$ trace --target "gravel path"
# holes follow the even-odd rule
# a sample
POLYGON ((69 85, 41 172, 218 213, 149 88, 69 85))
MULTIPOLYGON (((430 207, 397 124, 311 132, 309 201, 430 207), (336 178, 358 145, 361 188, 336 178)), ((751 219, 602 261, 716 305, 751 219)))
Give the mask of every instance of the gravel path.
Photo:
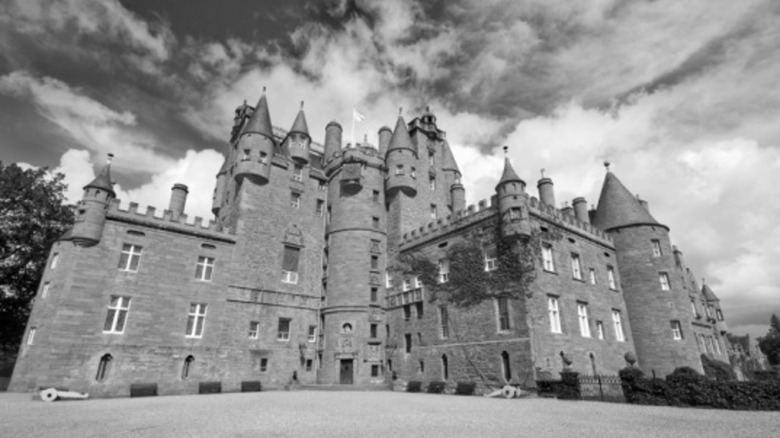
POLYGON ((780 436, 780 413, 651 407, 620 404, 533 399, 510 400, 442 395, 372 392, 279 391, 273 392, 110 399, 46 403, 32 400, 28 394, 0 393, 0 437, 97 437, 101 436, 138 437, 411 437, 592 437, 750 437, 767 438, 780 436))

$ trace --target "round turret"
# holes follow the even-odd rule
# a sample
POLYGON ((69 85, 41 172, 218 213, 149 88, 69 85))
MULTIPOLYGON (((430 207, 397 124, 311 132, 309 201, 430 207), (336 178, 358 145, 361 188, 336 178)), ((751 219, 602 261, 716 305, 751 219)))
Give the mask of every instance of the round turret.
POLYGON ((507 238, 527 238, 531 235, 530 221, 527 204, 528 196, 524 191, 525 187, 525 182, 517 176, 508 158, 506 158, 504 169, 501 179, 497 185, 496 189, 501 226, 502 237, 507 238))
POLYGON ((542 177, 538 182, 537 186, 539 194, 539 198, 541 202, 549 206, 556 207, 555 201, 554 188, 552 179, 546 177, 542 177))
POLYGON ((452 204, 452 212, 457 213, 465 209, 465 189, 458 177, 450 187, 450 192, 452 204))
POLYGON ((418 158, 417 151, 410 137, 405 123, 402 116, 399 115, 395 129, 389 142, 386 157, 386 164, 388 169, 385 188, 388 196, 394 196, 397 192, 401 191, 406 195, 410 197, 416 196, 417 192, 417 164, 418 158))
POLYGON ((93 181, 85 186, 82 200, 77 204, 75 222, 70 234, 73 243, 80 246, 92 246, 98 244, 102 237, 109 203, 117 196, 113 190, 110 172, 110 164, 114 154, 109 154, 108 162, 93 181))
POLYGON ((275 143, 265 93, 263 93, 252 115, 241 133, 237 146, 235 177, 238 181, 245 178, 257 184, 267 184, 270 178, 271 164, 275 148, 275 143))
POLYGON ((291 158, 300 164, 307 164, 309 161, 309 148, 311 141, 305 116, 303 109, 303 102, 301 102, 301 107, 291 128, 285 140, 285 144, 291 158))
POLYGON ((335 121, 331 121, 326 125, 325 144, 325 150, 324 157, 325 161, 329 160, 333 154, 341 149, 342 141, 342 134, 343 130, 340 124, 335 121))

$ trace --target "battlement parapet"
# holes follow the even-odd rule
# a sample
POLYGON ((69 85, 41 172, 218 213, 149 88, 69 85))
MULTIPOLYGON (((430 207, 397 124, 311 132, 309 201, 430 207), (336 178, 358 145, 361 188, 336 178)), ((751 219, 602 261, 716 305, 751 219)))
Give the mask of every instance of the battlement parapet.
POLYGON ((107 219, 131 224, 163 230, 193 235, 230 242, 235 242, 235 237, 227 232, 218 229, 215 220, 210 220, 204 224, 204 218, 196 216, 192 223, 187 223, 187 214, 182 214, 175 220, 171 211, 167 209, 163 210, 162 216, 156 216, 157 208, 153 206, 147 206, 143 213, 139 211, 139 203, 130 202, 127 209, 120 209, 120 199, 112 199, 107 214, 107 219))
POLYGON ((497 208, 486 200, 482 200, 478 202, 478 208, 473 205, 469 205, 466 209, 456 212, 443 218, 439 218, 424 225, 403 235, 401 246, 402 250, 419 244, 441 236, 450 232, 463 228, 492 216, 498 212, 497 208))
POLYGON ((544 219, 557 225, 564 229, 580 234, 595 240, 599 240, 612 247, 613 242, 612 238, 605 232, 595 227, 589 223, 583 222, 573 215, 565 214, 553 206, 548 205, 539 201, 536 197, 530 197, 529 202, 529 211, 531 215, 544 219))
POLYGON ((363 163, 368 167, 376 168, 381 170, 385 168, 385 162, 384 158, 376 148, 364 145, 359 145, 354 147, 350 146, 337 151, 328 156, 323 166, 325 174, 329 175, 333 173, 345 163, 352 163, 356 162, 363 163))

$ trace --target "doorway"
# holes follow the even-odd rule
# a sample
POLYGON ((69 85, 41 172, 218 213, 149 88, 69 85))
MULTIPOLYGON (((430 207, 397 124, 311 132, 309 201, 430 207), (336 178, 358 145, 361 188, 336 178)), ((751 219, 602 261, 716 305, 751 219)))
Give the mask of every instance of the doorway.
POLYGON ((341 359, 340 364, 340 384, 353 384, 353 359, 341 359))

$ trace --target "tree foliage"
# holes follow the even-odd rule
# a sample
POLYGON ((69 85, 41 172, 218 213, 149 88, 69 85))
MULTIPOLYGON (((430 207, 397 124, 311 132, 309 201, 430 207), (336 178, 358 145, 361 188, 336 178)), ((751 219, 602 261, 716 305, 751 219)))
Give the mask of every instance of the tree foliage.
POLYGON ((780 365, 780 320, 774 313, 770 319, 770 326, 767 335, 759 339, 759 347, 764 354, 766 355, 768 360, 771 365, 780 365))
POLYGON ((5 165, 0 161, 0 345, 17 345, 22 337, 35 293, 46 263, 50 247, 73 223, 73 210, 64 204, 64 192, 67 187, 63 182, 64 176, 60 172, 52 176, 46 168, 24 170, 15 164, 5 165))

